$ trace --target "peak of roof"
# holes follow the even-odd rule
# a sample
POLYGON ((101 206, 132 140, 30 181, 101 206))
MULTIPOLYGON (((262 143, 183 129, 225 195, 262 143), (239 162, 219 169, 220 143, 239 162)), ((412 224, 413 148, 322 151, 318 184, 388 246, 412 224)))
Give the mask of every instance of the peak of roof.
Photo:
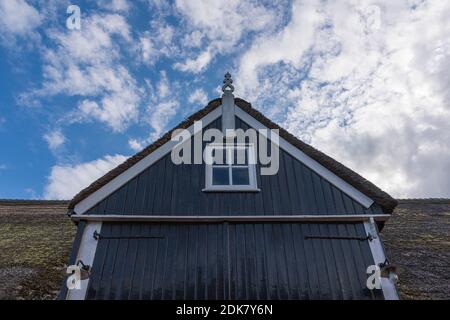
MULTIPOLYGON (((278 129, 280 136, 339 177, 360 191, 380 205, 385 213, 391 213, 397 205, 397 200, 393 199, 390 195, 383 191, 375 185, 344 165, 311 146, 305 143, 266 117, 261 113, 252 107, 250 103, 240 98, 235 98, 235 104, 270 129, 278 129)), ((76 204, 80 202, 141 160, 145 157, 170 140, 172 132, 177 129, 186 129, 192 125, 195 121, 199 120, 221 105, 223 99, 219 98, 210 101, 207 106, 195 113, 165 134, 159 139, 140 152, 131 157, 122 164, 109 172, 76 195, 69 204, 69 209, 73 209, 76 204)), ((230 76, 231 82, 228 84, 231 86, 232 81, 230 76)))

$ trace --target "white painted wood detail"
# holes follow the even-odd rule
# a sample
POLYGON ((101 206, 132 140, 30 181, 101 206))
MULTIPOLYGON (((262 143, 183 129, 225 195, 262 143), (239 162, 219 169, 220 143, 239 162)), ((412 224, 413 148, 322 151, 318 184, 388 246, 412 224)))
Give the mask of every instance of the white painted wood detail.
MULTIPOLYGON (((94 259, 98 242, 98 241, 93 238, 94 231, 101 232, 102 222, 89 222, 86 226, 83 233, 79 249, 75 263, 81 260, 85 265, 93 266, 94 259)), ((66 300, 83 300, 85 299, 89 282, 89 278, 81 281, 81 289, 68 290, 66 300)))
MULTIPOLYGON (((384 250, 375 221, 372 216, 368 221, 364 223, 365 230, 367 235, 371 234, 372 240, 368 242, 374 259, 375 264, 378 265, 386 261, 386 256, 384 250)), ((387 278, 381 277, 381 286, 385 300, 400 300, 395 285, 392 281, 387 278)))

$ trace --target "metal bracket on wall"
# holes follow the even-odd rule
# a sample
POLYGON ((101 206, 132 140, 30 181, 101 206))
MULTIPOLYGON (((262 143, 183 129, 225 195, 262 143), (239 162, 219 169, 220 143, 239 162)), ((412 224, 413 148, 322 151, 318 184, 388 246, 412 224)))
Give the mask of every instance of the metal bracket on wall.
POLYGON ((134 236, 104 236, 97 232, 97 230, 95 230, 93 234, 93 238, 96 240, 109 239, 164 239, 164 237, 160 236, 138 236, 140 235, 134 236))
POLYGON ((323 236, 319 235, 319 236, 308 235, 303 238, 307 239, 317 239, 336 240, 352 240, 365 241, 367 240, 372 241, 373 239, 372 235, 370 234, 366 237, 355 237, 337 236, 323 236))
POLYGON ((84 264, 85 263, 81 260, 78 260, 77 265, 78 266, 80 267, 80 272, 81 280, 84 280, 89 279, 90 274, 91 276, 91 271, 92 269, 90 265, 84 264))

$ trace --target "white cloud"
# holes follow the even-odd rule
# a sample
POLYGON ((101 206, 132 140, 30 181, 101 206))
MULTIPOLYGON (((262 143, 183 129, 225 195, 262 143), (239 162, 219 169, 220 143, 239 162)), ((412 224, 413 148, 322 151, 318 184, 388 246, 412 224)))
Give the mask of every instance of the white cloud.
POLYGON ((139 49, 143 60, 151 64, 155 63, 156 59, 159 55, 158 51, 154 46, 153 42, 149 36, 142 36, 139 41, 139 49))
POLYGON ((177 52, 176 45, 174 44, 174 40, 175 28, 165 22, 155 21, 151 23, 151 30, 143 33, 140 37, 137 46, 137 50, 139 53, 143 62, 147 64, 152 65, 156 63, 158 59, 164 56, 171 56, 177 52))
POLYGON ((117 166, 125 161, 127 157, 120 155, 106 155, 105 157, 89 162, 72 165, 59 165, 53 166, 45 188, 44 197, 46 199, 71 199, 80 191, 105 174, 117 166))
POLYGON ((403 2, 381 1, 357 1, 344 2, 298 1, 293 6, 292 19, 282 31, 272 35, 261 35, 239 61, 237 88, 257 106, 261 106, 292 132, 334 157, 397 197, 448 197, 450 193, 450 181, 446 173, 450 170, 450 129, 450 110, 448 103, 450 96, 450 77, 448 71, 450 64, 450 25, 447 18, 450 13, 450 4, 446 2, 415 1, 403 2))
POLYGON ((158 90, 157 92, 160 99, 166 98, 169 95, 170 91, 170 85, 168 80, 167 75, 165 71, 161 71, 160 76, 161 74, 161 78, 158 84, 157 89, 158 90))
POLYGON ((222 48, 234 45, 242 36, 244 32, 251 31, 262 30, 275 20, 275 16, 272 12, 254 1, 222 0, 213 2, 205 0, 176 0, 176 9, 186 18, 191 25, 201 31, 211 40, 217 40, 222 48))
POLYGON ((178 82, 171 82, 168 78, 166 72, 162 71, 160 74, 160 79, 156 85, 156 90, 148 80, 147 83, 149 92, 150 90, 149 104, 146 110, 146 116, 144 121, 149 124, 152 132, 145 139, 129 139, 128 143, 130 148, 135 151, 140 151, 145 146, 159 138, 168 130, 168 126, 173 118, 179 115, 180 104, 178 101, 178 95, 180 86, 178 82))
POLYGON ((198 103, 204 105, 208 102, 208 98, 206 93, 203 89, 199 88, 200 89, 197 89, 189 95, 188 100, 191 104, 198 103))
POLYGON ((191 47, 196 48, 201 46, 203 37, 204 37, 203 33, 197 30, 190 32, 183 37, 183 44, 187 47, 191 47))
POLYGON ((122 55, 120 45, 132 43, 129 27, 123 16, 116 14, 86 16, 83 20, 83 25, 80 31, 62 31, 52 30, 47 33, 57 47, 44 49, 44 82, 42 88, 32 92, 32 96, 45 97, 60 94, 79 97, 81 101, 77 109, 69 114, 69 121, 89 121, 96 120, 104 123, 117 132, 123 131, 138 118, 140 98, 142 94, 135 79, 121 61, 122 55))
POLYGON ((108 9, 115 12, 128 12, 130 8, 130 4, 128 0, 99 0, 99 4, 100 6, 108 9))
POLYGON ((206 48, 200 53, 192 53, 185 61, 174 64, 174 68, 187 72, 199 73, 204 70, 216 54, 231 51, 236 49, 236 45, 242 37, 250 32, 273 29, 276 25, 277 15, 255 1, 222 0, 218 1, 180 0, 176 0, 176 8, 179 14, 187 20, 189 33, 183 42, 189 47, 199 47, 204 37, 206 48))
POLYGON ((136 139, 129 139, 128 144, 131 149, 136 152, 141 151, 143 148, 144 150, 144 146, 141 141, 140 141, 136 139))
POLYGON ((184 72, 200 73, 200 72, 204 71, 210 62, 213 56, 210 49, 207 49, 207 50, 201 53, 200 55, 193 59, 187 59, 184 63, 178 62, 173 65, 174 68, 184 72))
POLYGON ((258 73, 260 68, 273 64, 281 62, 292 65, 298 68, 302 66, 303 62, 302 58, 306 55, 307 51, 313 44, 315 32, 318 27, 324 20, 312 2, 303 2, 297 1, 293 4, 292 11, 292 17, 287 26, 278 33, 273 35, 262 36, 256 39, 249 50, 244 53, 240 60, 237 80, 239 85, 236 87, 242 91, 245 96, 255 97, 260 91, 264 91, 264 86, 258 83, 258 73))
POLYGON ((0 27, 2 36, 8 33, 16 35, 26 35, 31 33, 42 23, 42 19, 38 11, 34 7, 23 0, 0 0, 0 27))
POLYGON ((64 144, 66 140, 65 136, 62 133, 60 129, 57 129, 52 131, 45 134, 44 136, 44 140, 48 143, 49 147, 51 150, 55 150, 64 144))
POLYGON ((137 103, 138 99, 132 92, 122 92, 121 94, 113 93, 108 96, 104 96, 99 103, 92 100, 85 100, 80 103, 78 107, 77 112, 73 113, 72 122, 85 121, 89 121, 93 119, 103 122, 110 126, 115 132, 121 132, 125 130, 129 124, 136 121, 138 117, 138 111, 136 103, 137 103))
POLYGON ((176 115, 179 105, 177 101, 173 100, 168 100, 170 101, 165 101, 153 106, 151 106, 147 109, 150 115, 148 121, 150 125, 154 132, 150 136, 150 141, 153 141, 162 136, 165 131, 170 120, 176 115))
POLYGON ((165 71, 160 72, 160 79, 157 85, 157 89, 154 94, 151 95, 150 104, 147 108, 147 116, 146 120, 150 125, 153 131, 146 140, 141 142, 142 145, 150 143, 159 138, 168 129, 167 127, 170 122, 177 114, 180 105, 177 99, 178 97, 179 86, 178 82, 170 82, 165 71))
POLYGON ((112 0, 111 3, 111 7, 114 9, 112 10, 121 11, 128 11, 130 7, 128 0, 112 0))

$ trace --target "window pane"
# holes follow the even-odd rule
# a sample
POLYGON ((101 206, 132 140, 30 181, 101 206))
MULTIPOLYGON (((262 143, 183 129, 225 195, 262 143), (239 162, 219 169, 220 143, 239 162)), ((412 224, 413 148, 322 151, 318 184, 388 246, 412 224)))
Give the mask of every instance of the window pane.
POLYGON ((240 168, 233 167, 232 169, 232 173, 233 185, 248 185, 250 184, 249 179, 249 169, 248 167, 240 168))
POLYGON ((212 169, 212 173, 213 177, 212 182, 213 185, 229 185, 229 168, 227 167, 213 167, 212 169))

